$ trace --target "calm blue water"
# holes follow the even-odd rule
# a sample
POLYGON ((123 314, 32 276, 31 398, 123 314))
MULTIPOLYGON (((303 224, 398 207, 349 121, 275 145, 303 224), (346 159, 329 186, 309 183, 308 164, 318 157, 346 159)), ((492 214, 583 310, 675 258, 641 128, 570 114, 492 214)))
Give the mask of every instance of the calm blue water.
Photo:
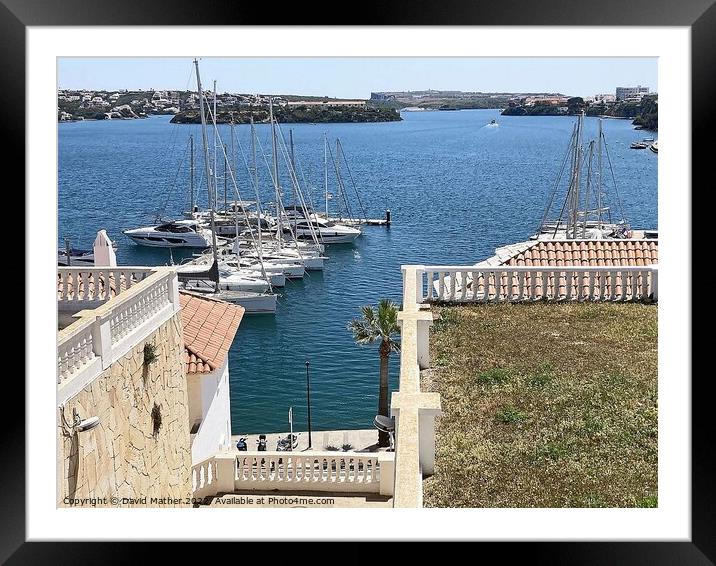
MULTIPOLYGON (((295 429, 306 428, 305 360, 311 361, 312 428, 316 429, 370 428, 377 406, 379 360, 376 347, 358 347, 345 327, 348 320, 358 314, 360 306, 385 297, 401 301, 401 263, 474 263, 492 254, 496 246, 527 239, 536 229, 568 143, 574 120, 568 117, 500 117, 497 109, 476 111, 405 113, 399 123, 292 125, 297 158, 310 184, 323 187, 323 133, 341 140, 362 200, 371 217, 383 217, 386 208, 391 208, 394 224, 390 227, 368 227, 354 245, 329 246, 325 272, 312 272, 302 281, 289 281, 281 293, 276 316, 245 316, 230 353, 233 434, 287 430, 287 408, 293 404, 295 429), (499 127, 484 127, 493 118, 499 118, 499 127)), ((157 210, 163 208, 166 217, 177 216, 188 204, 186 142, 191 132, 200 140, 197 126, 169 125, 169 117, 154 117, 144 120, 59 124, 59 243, 69 236, 75 246, 90 246, 98 229, 103 228, 119 243, 118 260, 123 265, 162 265, 168 263, 169 252, 138 247, 121 235, 121 230, 151 222, 157 210)), ((629 144, 645 135, 623 120, 604 120, 604 127, 625 212, 634 228, 657 228, 657 156, 649 151, 629 150, 629 144)), ((237 174, 243 198, 252 198, 241 159, 237 157, 237 174)), ((262 199, 272 200, 272 191, 265 165, 261 167, 262 199)), ((248 126, 236 126, 236 137, 248 151, 248 126)), ((268 126, 258 126, 259 137, 268 154, 270 147, 268 126)), ((586 118, 585 138, 596 135, 596 119, 586 118)), ((397 387, 398 358, 391 360, 391 388, 397 387)), ((223 140, 229 145, 228 127, 221 127, 223 140)), ((200 189, 200 202, 206 203, 205 186, 200 189)), ((320 188, 313 195, 321 208, 320 188)), ((189 254, 175 252, 175 262, 189 254)))

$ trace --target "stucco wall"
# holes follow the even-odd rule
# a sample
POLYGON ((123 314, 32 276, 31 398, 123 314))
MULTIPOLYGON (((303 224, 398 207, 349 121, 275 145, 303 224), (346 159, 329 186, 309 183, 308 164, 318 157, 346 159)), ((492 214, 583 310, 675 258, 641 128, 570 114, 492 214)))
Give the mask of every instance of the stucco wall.
POLYGON ((201 399, 201 413, 202 422, 197 434, 194 438, 192 446, 192 463, 198 463, 220 451, 230 447, 231 439, 231 427, 228 357, 222 366, 209 374, 198 374, 198 381, 190 381, 190 403, 192 403, 195 396, 201 399), (197 391, 196 395, 191 394, 193 390, 197 391))
POLYGON ((186 498, 191 496, 191 457, 189 433, 190 428, 186 380, 184 370, 181 319, 178 312, 146 339, 133 347, 125 356, 114 363, 76 396, 68 400, 63 409, 65 417, 70 423, 75 407, 83 419, 95 416, 100 417, 100 425, 88 431, 67 435, 58 410, 58 506, 66 506, 69 499, 106 498, 106 502, 99 501, 97 506, 184 506, 186 498), (149 364, 144 364, 144 345, 146 341, 155 344, 158 359, 149 364), (152 413, 155 404, 160 409, 161 425, 155 434, 152 413), (170 498, 176 501, 151 502, 151 498, 170 498))

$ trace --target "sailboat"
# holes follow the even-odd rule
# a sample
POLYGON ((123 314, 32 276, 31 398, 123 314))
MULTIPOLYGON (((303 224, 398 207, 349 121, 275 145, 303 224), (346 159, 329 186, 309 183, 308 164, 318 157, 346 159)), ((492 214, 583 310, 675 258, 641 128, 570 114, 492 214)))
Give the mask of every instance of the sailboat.
MULTIPOLYGON (((611 207, 605 205, 605 195, 602 181, 603 173, 603 154, 605 152, 611 169, 611 163, 602 126, 602 119, 598 121, 598 140, 591 140, 585 148, 582 143, 584 113, 581 113, 574 127, 569 147, 563 161, 561 170, 547 204, 540 226, 531 239, 583 239, 628 238, 632 231, 621 210, 621 220, 613 221, 611 207), (557 219, 550 219, 551 209, 568 160, 570 161, 569 182, 566 194, 557 219), (584 165, 588 168, 583 180, 582 174, 584 165), (597 161, 596 167, 594 163, 595 157, 597 161)), ((615 183, 614 190, 621 209, 621 203, 615 183)))
MULTIPOLYGON (((270 281, 265 278, 253 277, 251 272, 244 272, 239 269, 233 270, 224 265, 220 267, 214 216, 217 191, 209 161, 209 145, 206 131, 207 123, 204 105, 205 97, 202 89, 198 61, 194 59, 199 101, 205 170, 209 197, 209 222, 211 234, 211 265, 209 269, 201 270, 195 264, 178 269, 178 277, 185 290, 209 295, 215 298, 239 304, 245 308, 247 313, 276 313, 277 295, 271 292, 270 281)), ((216 124, 216 107, 213 108, 212 123, 214 129, 215 149, 216 154, 218 131, 216 124)), ((227 159, 225 147, 221 144, 224 159, 227 159)), ((234 182, 233 173, 228 169, 234 182)), ((216 97, 214 97, 214 106, 216 106, 216 97)))

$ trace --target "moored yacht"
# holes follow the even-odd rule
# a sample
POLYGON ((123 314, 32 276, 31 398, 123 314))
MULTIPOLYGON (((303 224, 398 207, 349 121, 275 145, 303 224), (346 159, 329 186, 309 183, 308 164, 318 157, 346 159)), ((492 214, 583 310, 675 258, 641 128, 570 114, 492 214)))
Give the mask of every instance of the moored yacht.
POLYGON ((360 229, 343 225, 336 222, 319 217, 314 214, 310 219, 303 218, 292 223, 292 227, 294 231, 296 238, 303 239, 312 239, 316 233, 319 241, 328 244, 350 243, 363 233, 360 229))
POLYGON ((211 232, 201 226, 197 220, 187 219, 167 222, 159 225, 126 230, 122 233, 139 245, 152 247, 175 248, 205 248, 211 246, 211 232))

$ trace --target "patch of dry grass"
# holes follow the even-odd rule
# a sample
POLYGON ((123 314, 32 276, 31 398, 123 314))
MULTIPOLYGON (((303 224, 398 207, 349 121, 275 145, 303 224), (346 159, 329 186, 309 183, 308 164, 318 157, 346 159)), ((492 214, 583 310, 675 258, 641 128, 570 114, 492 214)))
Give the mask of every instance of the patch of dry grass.
POLYGON ((431 333, 431 357, 434 369, 424 373, 423 388, 441 393, 443 410, 437 426, 436 474, 424 482, 424 503, 429 507, 654 507, 657 503, 657 305, 604 303, 557 304, 536 303, 433 307, 441 316, 431 333))

